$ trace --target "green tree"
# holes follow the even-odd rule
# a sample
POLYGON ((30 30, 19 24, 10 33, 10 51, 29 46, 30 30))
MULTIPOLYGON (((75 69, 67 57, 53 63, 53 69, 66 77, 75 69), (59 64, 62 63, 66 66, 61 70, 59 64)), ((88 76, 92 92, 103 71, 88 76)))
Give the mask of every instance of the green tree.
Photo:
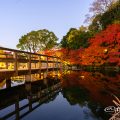
POLYGON ((70 41, 68 39, 72 31, 76 31, 78 29, 73 28, 72 27, 64 37, 63 35, 63 38, 60 43, 61 45, 61 47, 66 48, 70 48, 70 41))
POLYGON ((66 35, 66 37, 65 35, 61 41, 61 45, 63 48, 74 49, 79 49, 80 47, 84 47, 84 48, 88 46, 89 45, 88 40, 90 37, 91 36, 89 32, 88 32, 86 27, 82 26, 78 29, 72 28, 71 28, 66 35))
POLYGON ((35 31, 32 31, 29 33, 25 35, 24 35, 19 39, 19 43, 17 44, 17 48, 21 50, 25 50, 31 52, 37 52, 39 50, 51 49, 53 47, 57 44, 57 41, 58 39, 54 33, 49 31, 45 29, 41 30, 35 31))

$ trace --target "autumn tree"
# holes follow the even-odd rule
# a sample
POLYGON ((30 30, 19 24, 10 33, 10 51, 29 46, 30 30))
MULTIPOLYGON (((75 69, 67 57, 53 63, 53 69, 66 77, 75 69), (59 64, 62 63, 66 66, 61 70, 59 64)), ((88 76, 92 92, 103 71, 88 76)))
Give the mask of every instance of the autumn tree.
POLYGON ((103 30, 94 36, 93 38, 89 39, 89 43, 90 45, 86 48, 73 49, 69 49, 69 53, 67 48, 62 48, 55 50, 49 50, 44 54, 50 55, 54 55, 60 57, 62 61, 66 63, 78 65, 95 66, 109 65, 110 66, 120 66, 120 24, 111 24, 113 25, 109 25, 105 30, 103 30))
POLYGON ((82 55, 82 64, 85 65, 101 65, 105 64, 110 65, 120 65, 120 56, 119 58, 120 54, 120 24, 112 24, 114 25, 109 25, 107 28, 96 35, 95 34, 94 38, 90 39, 90 46, 84 50, 83 54, 82 55))
POLYGON ((21 50, 25 50, 31 52, 36 52, 40 50, 50 49, 56 45, 57 44, 57 40, 58 40, 55 34, 52 32, 45 29, 41 30, 35 31, 32 31, 30 32, 25 35, 24 35, 19 39, 19 43, 17 44, 17 48, 21 50))

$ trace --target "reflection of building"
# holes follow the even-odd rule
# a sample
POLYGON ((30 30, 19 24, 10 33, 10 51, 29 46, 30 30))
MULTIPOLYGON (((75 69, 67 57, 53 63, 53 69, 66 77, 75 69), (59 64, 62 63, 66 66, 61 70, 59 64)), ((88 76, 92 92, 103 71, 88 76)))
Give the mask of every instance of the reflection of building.
POLYGON ((0 119, 7 119, 14 115, 15 115, 15 118, 13 119, 17 119, 17 120, 22 118, 28 114, 30 113, 37 108, 42 104, 50 101, 53 100, 61 89, 61 85, 59 81, 57 80, 51 80, 53 81, 48 80, 47 84, 48 85, 44 84, 44 80, 40 80, 42 81, 38 81, 31 83, 27 83, 24 85, 17 86, 9 89, 10 90, 5 89, 0 91, 1 98, 0 101, 0 112, 1 114, 3 109, 4 110, 6 109, 8 112, 0 116, 0 119), (15 105, 15 109, 14 110, 12 109, 9 111, 8 111, 10 106, 13 106, 11 105, 15 105), (22 107, 20 104, 20 103, 22 100, 24 104, 22 107), (25 109, 25 113, 21 112, 22 110, 24 111, 25 109), (26 110, 27 108, 27 112, 26 110))

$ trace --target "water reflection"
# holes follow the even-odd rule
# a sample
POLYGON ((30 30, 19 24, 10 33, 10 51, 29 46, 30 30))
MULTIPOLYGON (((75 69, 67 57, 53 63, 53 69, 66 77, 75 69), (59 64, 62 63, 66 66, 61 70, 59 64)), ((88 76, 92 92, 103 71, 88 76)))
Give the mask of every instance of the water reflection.
POLYGON ((71 105, 74 105, 79 104, 82 108, 83 106, 89 108, 97 117, 102 119, 106 119, 110 118, 110 115, 105 113, 104 110, 105 107, 108 106, 114 105, 112 101, 114 99, 113 95, 120 97, 120 75, 116 73, 110 73, 110 75, 109 76, 108 72, 103 74, 99 72, 95 72, 79 71, 75 72, 71 71, 72 72, 68 71, 68 73, 66 73, 62 76, 61 80, 62 82, 63 92, 63 96, 68 100, 71 105))
POLYGON ((9 78, 11 79, 5 80, 0 80, 0 89, 4 89, 10 87, 17 86, 25 83, 26 82, 34 82, 40 80, 42 80, 49 77, 52 78, 50 77, 54 78, 57 77, 55 76, 60 77, 60 71, 56 70, 57 71, 48 71, 50 72, 44 71, 39 74, 32 74, 30 75, 32 76, 26 75, 25 75, 13 77, 9 78), (30 76, 31 78, 31 79, 30 81, 30 76))
MULTIPOLYGON (((48 73, 43 73, 41 79, 37 80, 39 77, 39 75, 35 75, 36 80, 35 78, 32 82, 26 82, 25 84, 19 84, 19 86, 9 87, 5 89, 1 89, 0 92, 0 119, 6 120, 12 120, 16 119, 17 120, 21 119, 26 120, 40 120, 38 119, 47 120, 54 120, 52 119, 61 120, 107 120, 110 118, 111 114, 105 113, 104 110, 105 107, 114 105, 112 101, 114 99, 112 95, 114 95, 113 94, 120 98, 120 76, 118 73, 114 73, 104 72, 102 73, 94 71, 95 72, 79 71, 65 71, 61 73, 60 71, 52 71, 48 73)), ((0 86, 3 87, 6 83, 5 81, 1 81, 0 86)), ((19 83, 21 83, 24 81, 19 80, 18 79, 19 83)))
POLYGON ((31 82, 21 85, 14 87, 9 88, 1 90, 0 93, 0 118, 4 120, 5 119, 16 119, 18 120, 24 117, 38 107, 44 103, 48 103, 49 101, 53 101, 58 93, 61 89, 61 86, 60 81, 56 80, 44 79, 44 80, 33 82, 31 84, 31 82))

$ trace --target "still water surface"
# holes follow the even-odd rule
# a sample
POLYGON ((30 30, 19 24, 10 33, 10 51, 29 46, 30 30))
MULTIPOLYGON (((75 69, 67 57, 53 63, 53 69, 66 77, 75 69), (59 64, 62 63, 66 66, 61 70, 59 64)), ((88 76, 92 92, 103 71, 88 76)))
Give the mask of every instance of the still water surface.
MULTIPOLYGON (((0 86, 1 87, 0 94, 0 119, 7 120, 21 119, 24 120, 107 120, 111 117, 111 113, 107 113, 104 111, 105 107, 114 105, 112 101, 114 99, 113 94, 120 98, 120 75, 119 73, 111 72, 107 72, 99 73, 101 72, 74 71, 67 71, 63 73, 62 72, 62 76, 59 72, 58 76, 55 76, 55 74, 50 73, 46 79, 42 80, 38 80, 31 83, 20 84, 20 81, 17 81, 19 85, 20 86, 16 86, 16 81, 12 82, 13 87, 9 88, 5 88, 5 82, 1 81, 0 86)), ((22 80, 21 83, 23 83, 22 80)))

